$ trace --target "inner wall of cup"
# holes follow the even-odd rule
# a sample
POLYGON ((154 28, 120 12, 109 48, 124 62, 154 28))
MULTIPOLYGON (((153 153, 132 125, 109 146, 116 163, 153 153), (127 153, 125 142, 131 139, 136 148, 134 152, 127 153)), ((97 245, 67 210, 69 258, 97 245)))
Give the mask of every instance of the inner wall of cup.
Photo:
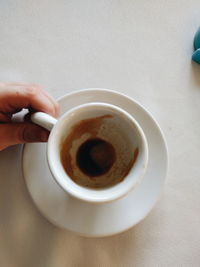
POLYGON ((70 115, 70 117, 66 121, 63 119, 62 131, 60 131, 60 138, 57 139, 60 140, 59 147, 61 148, 64 140, 70 133, 74 126, 82 120, 94 118, 98 118, 104 116, 106 117, 102 122, 96 137, 102 139, 106 141, 112 145, 116 151, 116 161, 108 172, 100 177, 93 177, 92 179, 86 175, 77 167, 76 162, 76 156, 77 150, 83 142, 87 139, 91 138, 89 131, 80 137, 80 139, 75 141, 70 152, 74 167, 74 176, 79 178, 79 182, 86 187, 93 188, 91 187, 102 189, 102 184, 106 184, 104 187, 112 186, 124 180, 129 172, 129 171, 133 166, 137 169, 138 162, 140 161, 141 142, 141 138, 138 132, 137 128, 130 119, 120 112, 111 109, 99 107, 94 110, 87 109, 83 110, 78 110, 70 115), (136 151, 138 148, 138 157, 133 165, 134 154, 136 151), (124 166, 127 166, 129 163, 130 169, 127 168, 122 172, 124 166), (117 176, 120 179, 116 179, 117 176))

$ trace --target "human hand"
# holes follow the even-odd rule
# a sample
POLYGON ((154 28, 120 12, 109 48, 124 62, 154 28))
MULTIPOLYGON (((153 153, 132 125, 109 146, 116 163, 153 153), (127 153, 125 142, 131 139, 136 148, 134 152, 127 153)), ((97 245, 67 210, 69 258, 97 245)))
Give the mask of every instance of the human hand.
POLYGON ((18 112, 24 108, 28 108, 31 112, 36 111, 41 111, 49 114, 57 118, 59 111, 59 106, 57 102, 44 90, 39 86, 35 84, 21 83, 0 83, 0 151, 11 145, 30 142, 46 142, 48 139, 49 132, 41 127, 30 122, 24 122, 16 123, 12 122, 12 115, 18 112))

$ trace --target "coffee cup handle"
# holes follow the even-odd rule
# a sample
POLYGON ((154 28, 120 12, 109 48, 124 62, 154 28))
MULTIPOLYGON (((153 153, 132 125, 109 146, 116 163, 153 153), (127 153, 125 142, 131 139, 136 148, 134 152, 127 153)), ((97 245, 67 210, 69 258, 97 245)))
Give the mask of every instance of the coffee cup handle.
POLYGON ((55 125, 57 121, 58 120, 49 115, 45 113, 41 112, 37 112, 31 115, 31 121, 36 124, 50 131, 51 131, 54 125, 55 125))

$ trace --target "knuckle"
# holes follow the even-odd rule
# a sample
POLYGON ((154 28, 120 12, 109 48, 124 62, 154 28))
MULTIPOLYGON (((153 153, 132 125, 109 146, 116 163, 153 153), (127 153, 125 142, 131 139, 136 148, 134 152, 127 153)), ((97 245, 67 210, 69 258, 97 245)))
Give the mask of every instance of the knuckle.
POLYGON ((30 85, 25 88, 27 96, 30 97, 35 97, 39 92, 39 86, 35 85, 36 84, 32 84, 30 85))
POLYGON ((37 140, 38 138, 38 127, 32 124, 31 124, 27 123, 29 124, 24 124, 20 125, 19 129, 18 130, 18 139, 20 142, 21 143, 33 142, 37 140))
POLYGON ((41 89, 40 85, 36 83, 31 83, 30 86, 35 88, 39 90, 40 89, 41 89))
POLYGON ((31 141, 33 137, 32 130, 33 130, 31 126, 32 125, 23 124, 23 123, 18 127, 17 138, 18 139, 20 143, 24 143, 29 142, 31 141))
POLYGON ((24 125, 21 125, 18 129, 17 133, 19 141, 24 142, 22 141, 26 141, 26 129, 24 125))

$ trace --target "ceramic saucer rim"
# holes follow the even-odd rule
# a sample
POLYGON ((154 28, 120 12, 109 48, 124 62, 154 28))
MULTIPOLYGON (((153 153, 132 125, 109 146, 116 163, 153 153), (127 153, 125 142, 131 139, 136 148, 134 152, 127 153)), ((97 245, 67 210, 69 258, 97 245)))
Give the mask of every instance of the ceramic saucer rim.
MULTIPOLYGON (((89 88, 87 89, 81 89, 67 94, 59 98, 58 101, 62 103, 65 99, 71 97, 75 97, 76 95, 83 94, 89 92, 94 92, 98 91, 99 93, 106 92, 116 95, 121 96, 127 99, 137 106, 150 116, 152 120, 154 123, 153 127, 157 127, 163 143, 165 150, 166 156, 166 160, 165 164, 166 168, 164 180, 163 185, 159 190, 160 194, 156 197, 156 199, 149 209, 147 211, 137 222, 133 224, 128 227, 118 231, 107 234, 99 234, 93 235, 87 234, 72 230, 66 227, 60 225, 50 217, 45 214, 35 201, 31 194, 31 193, 27 184, 26 184, 29 192, 31 196, 31 198, 42 215, 46 218, 51 222, 56 225, 63 228, 80 235, 82 236, 95 237, 99 237, 110 236, 121 233, 131 228, 143 220, 150 212, 160 197, 166 178, 168 166, 168 154, 166 142, 163 134, 158 124, 150 113, 150 112, 145 109, 142 105, 133 99, 123 94, 109 89, 95 88, 89 88)), ((23 157, 24 159, 24 153, 25 147, 24 145, 22 161, 23 171, 23 175, 24 173, 24 162, 23 157)), ((26 180, 24 176, 25 182, 27 181, 26 180)))

